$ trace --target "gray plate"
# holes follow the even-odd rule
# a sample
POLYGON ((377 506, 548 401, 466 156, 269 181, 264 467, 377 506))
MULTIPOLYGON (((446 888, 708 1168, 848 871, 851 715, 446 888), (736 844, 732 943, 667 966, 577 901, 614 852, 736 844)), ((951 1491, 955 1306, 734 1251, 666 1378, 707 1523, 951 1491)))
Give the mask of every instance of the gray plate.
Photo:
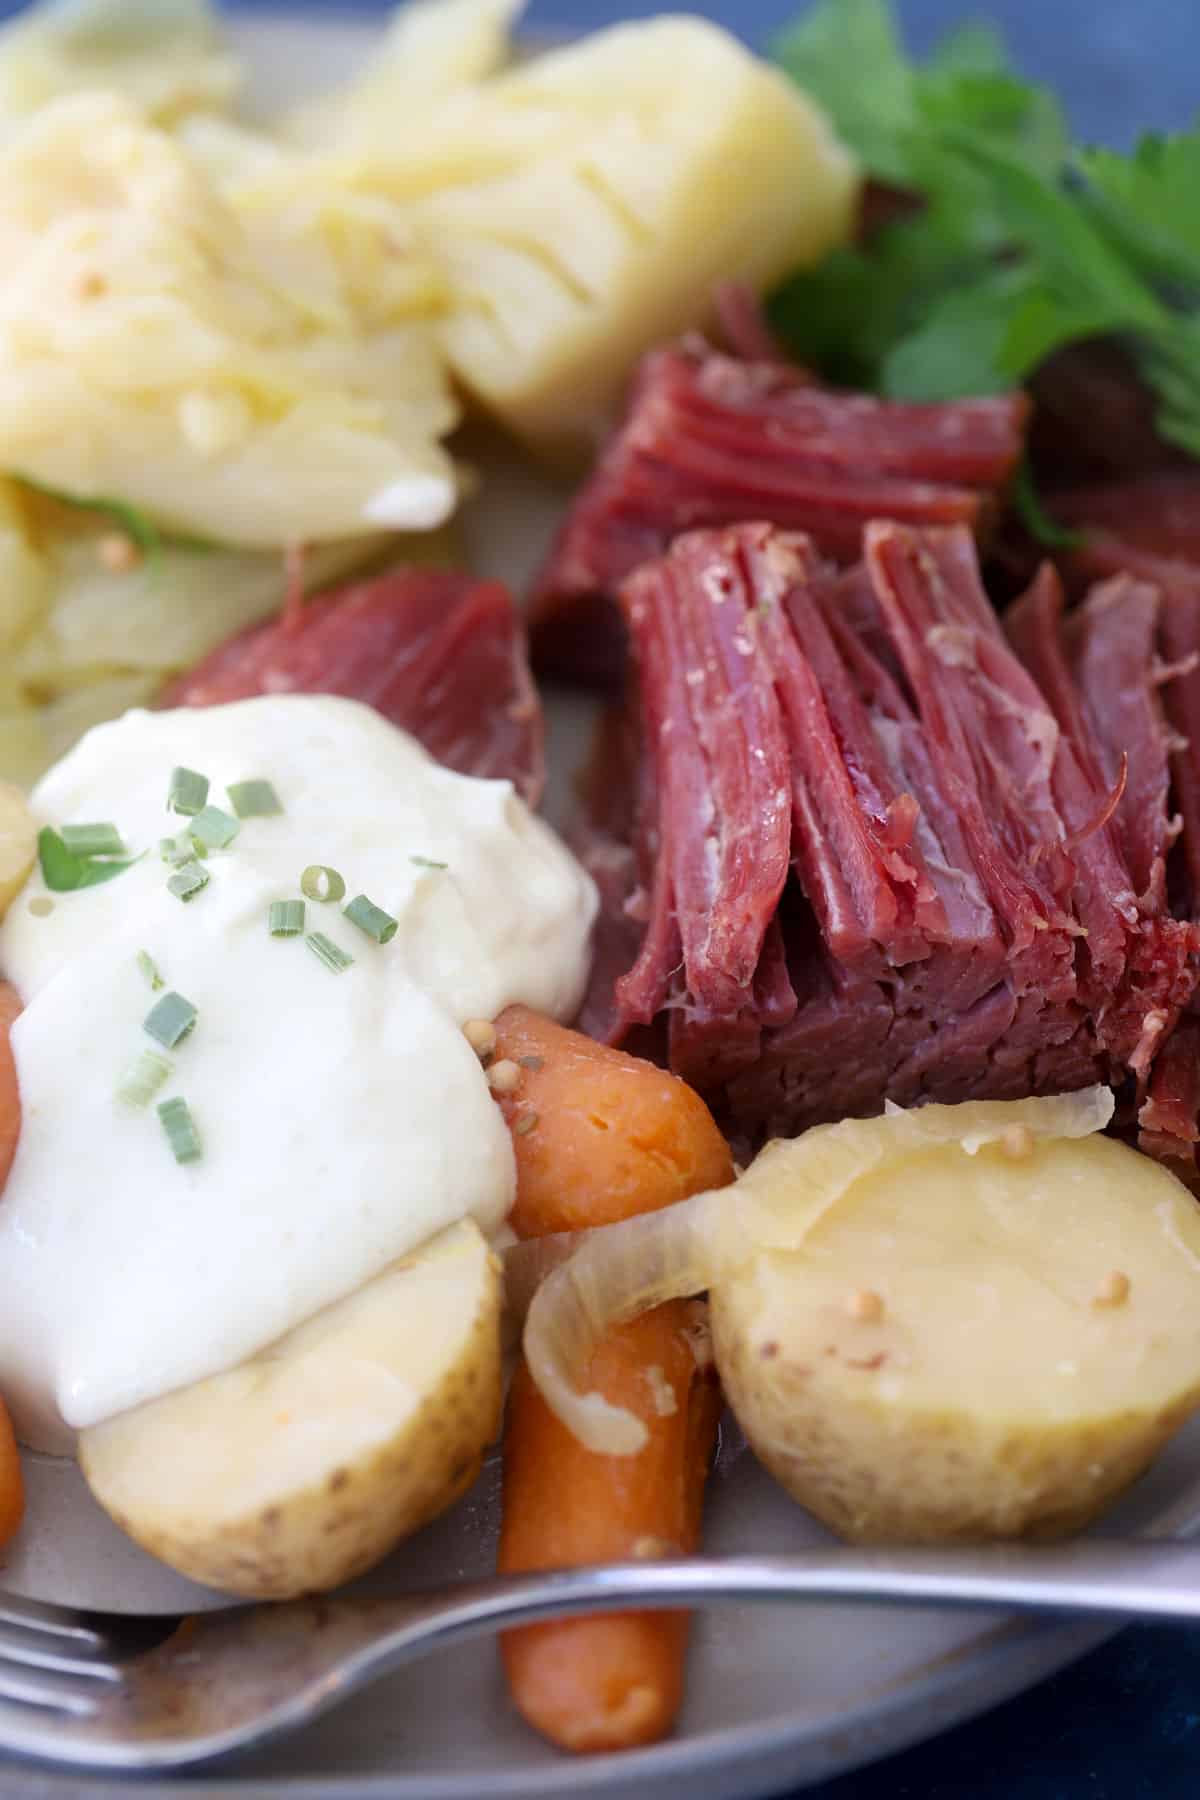
MULTIPOLYGON (((204 1795, 387 1796, 402 1800, 488 1800, 492 1797, 626 1795, 744 1800, 841 1772, 931 1734, 1019 1691, 1101 1641, 1105 1627, 1000 1622, 977 1615, 825 1606, 724 1611, 696 1622, 685 1713, 672 1743, 622 1757, 565 1760, 534 1739, 508 1705, 492 1645, 466 1646, 381 1683, 308 1731, 207 1779, 137 1784, 140 1795, 204 1795)), ((135 1550, 93 1505, 73 1464, 29 1458, 29 1524, 0 1573, 2 1584, 37 1597, 132 1610, 177 1610, 220 1603, 135 1550)), ((378 27, 332 12, 327 17, 252 17, 237 26, 264 105, 292 98, 349 72, 378 27)), ((820 1539, 821 1529, 783 1496, 731 1432, 725 1440, 712 1486, 705 1546, 715 1552, 782 1550, 820 1539)), ((510 456, 484 447, 489 479, 467 522, 474 566, 519 581, 537 559, 559 500, 510 456)), ((493 1568, 499 1470, 493 1457, 476 1489, 455 1510, 409 1543, 365 1584, 378 1592, 481 1574, 493 1568)), ((1109 1522, 1107 1528, 1164 1533, 1200 1528, 1200 1427, 1200 1422, 1181 1435, 1109 1522)), ((129 1786, 23 1770, 0 1764, 0 1791, 50 1797, 128 1793, 129 1786)), ((558 805, 588 720, 577 702, 550 706, 558 805)))

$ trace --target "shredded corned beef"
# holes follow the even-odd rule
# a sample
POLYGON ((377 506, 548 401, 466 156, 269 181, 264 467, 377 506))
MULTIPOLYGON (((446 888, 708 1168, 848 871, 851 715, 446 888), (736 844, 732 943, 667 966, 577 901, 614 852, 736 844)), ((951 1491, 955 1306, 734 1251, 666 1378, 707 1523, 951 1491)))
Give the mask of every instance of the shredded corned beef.
POLYGON ((1056 520, 1079 531, 1085 540, 1066 562, 1082 575, 1129 568, 1127 561, 1115 561, 1132 553, 1151 558, 1157 568, 1167 564, 1200 567, 1200 472, 1193 466, 1182 469, 1162 470, 1118 481, 1056 492, 1051 506, 1056 520))
MULTIPOLYGON (((1054 496, 1055 516, 1079 532, 1081 540, 1060 559, 1068 584, 1077 593, 1099 578, 1110 578, 1099 592, 1110 596, 1102 631, 1080 624, 1091 636, 1092 719, 1127 749, 1133 774, 1122 808, 1128 831, 1142 838, 1141 867, 1163 855, 1171 911, 1200 924, 1200 475, 1192 468, 1154 470, 1118 481, 1065 491, 1054 496), (1158 803, 1164 754, 1170 759, 1171 818, 1158 803), (1148 649, 1146 619, 1153 611, 1154 623, 1148 649), (1150 718, 1159 722, 1156 733, 1146 729, 1150 718)), ((1138 1114, 1143 1147, 1196 1175, 1200 1109, 1200 997, 1155 1058, 1147 1095, 1138 1114)), ((1086 621, 1096 610, 1092 599, 1071 617, 1086 621)))
POLYGON ((1064 623, 1058 579, 1046 572, 1001 628, 982 587, 969 529, 917 529, 895 521, 868 524, 862 565, 842 575, 821 559, 809 537, 759 523, 686 534, 623 582, 621 600, 632 653, 641 759, 630 753, 629 716, 613 733, 603 816, 592 810, 587 859, 604 873, 605 927, 584 1023, 616 1042, 645 1027, 662 1032, 671 1066, 698 1085, 736 1136, 750 1141, 897 1102, 1019 1096, 1106 1080, 1143 1094, 1154 1059, 1192 998, 1200 968, 1200 932, 1168 912, 1166 865, 1177 827, 1168 809, 1168 760, 1174 740, 1160 703, 1159 594, 1135 579, 1109 581, 1064 623), (639 940, 637 954, 614 983, 620 945, 639 940))
POLYGON ((363 700, 418 738, 437 760, 465 774, 510 778, 532 804, 540 797, 544 777, 542 712, 526 659, 524 635, 509 592, 502 584, 444 570, 404 567, 340 589, 228 641, 166 690, 161 705, 212 705, 264 693, 285 691, 331 693, 363 700))
POLYGON ((921 406, 821 388, 808 375, 773 358, 753 361, 722 354, 695 338, 647 355, 636 374, 626 417, 573 502, 534 590, 530 620, 535 662, 544 670, 593 683, 620 675, 622 652, 613 599, 622 580, 641 563, 659 556, 677 535, 698 528, 768 518, 781 528, 808 533, 821 555, 849 565, 859 558, 865 524, 880 516, 924 526, 963 524, 978 532, 989 523, 1021 453, 1029 401, 1019 394, 921 406))

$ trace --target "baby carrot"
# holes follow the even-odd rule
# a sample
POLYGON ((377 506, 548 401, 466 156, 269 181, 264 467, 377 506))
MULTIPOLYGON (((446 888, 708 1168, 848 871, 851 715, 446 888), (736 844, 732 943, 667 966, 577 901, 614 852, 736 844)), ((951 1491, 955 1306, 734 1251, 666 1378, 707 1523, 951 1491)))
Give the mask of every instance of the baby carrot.
POLYGON ((6 1409, 0 1400, 0 1549, 14 1536, 22 1520, 24 1509, 24 1491, 21 1467, 14 1434, 6 1409))
POLYGON ((517 1200, 509 1221, 518 1236, 531 1237, 601 1225, 665 1207, 692 1194, 731 1182, 734 1173, 729 1148, 702 1099, 681 1080, 642 1060, 597 1043, 523 1007, 513 1005, 496 1019, 489 1071, 513 1134, 518 1176, 517 1200))
MULTIPOLYGON (((609 1333, 593 1355, 588 1385, 636 1413, 647 1427, 648 1441, 634 1457, 606 1457, 587 1450, 548 1408, 522 1361, 510 1394, 504 1449, 504 1508, 498 1567, 513 1571, 692 1552, 699 1540, 703 1494, 721 1403, 700 1302, 671 1301, 609 1333)), ((681 1702, 688 1614, 631 1612, 529 1626, 503 1634, 501 1652, 513 1699, 527 1721, 561 1748, 581 1752, 627 1748, 656 1741, 670 1730, 681 1702)))
MULTIPOLYGON (((721 1405, 702 1304, 675 1300, 608 1333, 593 1355, 588 1384, 643 1419, 649 1438, 636 1457, 607 1457, 585 1449, 547 1407, 522 1362, 509 1397, 504 1454, 504 1507, 498 1566, 513 1571, 693 1551, 699 1540, 703 1493, 721 1405)), ((517 1168, 517 1200, 509 1222, 526 1238, 599 1226, 665 1206, 733 1179, 731 1153, 702 1100, 686 1084, 641 1060, 599 1044, 516 1005, 476 1036, 512 1132, 517 1168)), ((670 1730, 681 1701, 688 1615, 632 1612, 530 1626, 504 1634, 501 1653, 514 1700, 526 1719, 555 1744, 581 1753, 654 1742, 670 1730)))

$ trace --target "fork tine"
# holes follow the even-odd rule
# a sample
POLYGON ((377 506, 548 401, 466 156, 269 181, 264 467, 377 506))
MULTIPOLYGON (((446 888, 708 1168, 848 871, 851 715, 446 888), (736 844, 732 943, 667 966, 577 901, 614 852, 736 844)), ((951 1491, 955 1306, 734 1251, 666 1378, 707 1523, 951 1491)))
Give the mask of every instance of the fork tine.
POLYGON ((82 1718, 95 1713, 106 1690, 93 1684, 78 1685, 47 1672, 23 1672, 0 1661, 0 1702, 14 1702, 23 1706, 65 1713, 82 1718))
POLYGON ((100 1682, 120 1682, 123 1673, 115 1664, 99 1656, 73 1655, 70 1640, 42 1638, 23 1629, 7 1630, 0 1626, 0 1671, 15 1665, 30 1669, 46 1670, 58 1675, 83 1676, 100 1682))
POLYGON ((26 1630, 49 1633, 56 1637, 72 1640, 79 1649, 87 1646, 99 1652, 107 1648, 107 1638, 89 1620, 87 1615, 73 1609, 51 1605, 0 1591, 0 1625, 16 1625, 26 1630))

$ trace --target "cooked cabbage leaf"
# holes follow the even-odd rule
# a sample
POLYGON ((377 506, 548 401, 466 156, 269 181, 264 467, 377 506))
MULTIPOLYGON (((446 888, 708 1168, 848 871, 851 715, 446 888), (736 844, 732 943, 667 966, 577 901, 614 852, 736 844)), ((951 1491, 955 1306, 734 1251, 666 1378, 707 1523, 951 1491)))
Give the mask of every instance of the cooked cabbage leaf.
MULTIPOLYGON (((276 614, 288 590, 288 571, 281 553, 193 548, 163 539, 131 569, 107 568, 99 552, 110 521, 0 479, 0 777, 28 785, 95 723, 152 700, 165 679, 192 666, 229 637, 276 614)), ((379 533, 318 546, 303 557, 299 580, 312 593, 391 552, 411 561, 448 561, 451 551, 445 532, 401 540, 379 533)))
POLYGON ((54 98, 78 91, 103 89, 119 91, 156 122, 171 123, 194 109, 223 109, 231 103, 240 85, 239 65, 223 41, 216 16, 205 0, 43 0, 0 31, 0 131, 5 131, 54 98))
POLYGON ((348 151, 387 141, 401 119, 411 119, 414 109, 425 111, 445 94, 483 81, 505 66, 512 56, 511 31, 527 0, 413 0, 394 11, 384 38, 357 79, 344 88, 301 106, 283 123, 286 136, 307 149, 325 143, 348 151))
POLYGON ((7 272, 0 298, 0 466, 82 499, 110 496, 150 516, 163 530, 233 545, 267 547, 326 541, 378 529, 432 530, 447 518, 457 499, 453 466, 439 442, 457 414, 432 331, 419 317, 368 327, 355 304, 343 267, 316 235, 290 236, 275 228, 255 231, 223 197, 186 145, 141 120, 131 102, 95 93, 53 101, 0 151, 0 252, 7 272))

